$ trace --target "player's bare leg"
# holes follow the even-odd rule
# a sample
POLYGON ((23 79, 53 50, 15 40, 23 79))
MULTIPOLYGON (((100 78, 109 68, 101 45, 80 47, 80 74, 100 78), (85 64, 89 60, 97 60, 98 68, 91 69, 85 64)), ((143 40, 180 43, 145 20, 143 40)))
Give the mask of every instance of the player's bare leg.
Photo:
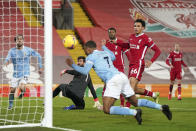
POLYGON ((142 121, 141 114, 142 116, 142 111, 140 109, 134 110, 136 109, 131 109, 124 107, 117 106, 113 106, 116 100, 115 98, 104 96, 103 99, 103 109, 104 113, 108 114, 119 115, 131 115, 135 116, 136 119, 139 125, 141 125, 142 121))
POLYGON ((26 90, 26 84, 22 83, 21 83, 18 88, 19 88, 21 92, 19 96, 19 100, 20 99, 23 97, 26 90))
POLYGON ((109 97, 103 97, 103 109, 104 113, 109 114, 110 114, 110 109, 112 105, 113 107, 113 105, 116 100, 115 98, 109 97))
POLYGON ((168 100, 171 100, 172 96, 172 92, 174 83, 174 81, 170 80, 170 85, 169 89, 168 100))
POLYGON ((8 109, 12 109, 13 106, 14 96, 16 88, 10 87, 9 100, 9 105, 8 109))
POLYGON ((181 97, 181 80, 179 79, 177 80, 178 88, 178 100, 179 100, 183 99, 181 97))
POLYGON ((122 94, 120 96, 120 106, 124 107, 125 105, 124 104, 125 100, 122 94))
POLYGON ((131 87, 135 90, 133 91, 137 94, 148 96, 153 97, 153 98, 157 104, 159 101, 159 92, 153 92, 142 88, 138 88, 138 86, 139 80, 134 77, 130 77, 129 81, 130 80, 131 87))

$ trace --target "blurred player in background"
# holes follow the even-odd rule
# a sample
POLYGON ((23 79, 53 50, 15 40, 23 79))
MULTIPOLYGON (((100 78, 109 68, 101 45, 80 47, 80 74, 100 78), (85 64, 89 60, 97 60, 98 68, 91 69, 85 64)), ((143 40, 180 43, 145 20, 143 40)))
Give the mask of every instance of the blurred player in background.
MULTIPOLYGON (((85 91, 87 87, 87 85, 90 90, 92 95, 93 95, 94 101, 95 102, 94 107, 98 107, 102 106, 99 102, 91 80, 90 74, 84 75, 74 70, 69 70, 63 69, 60 74, 61 76, 66 73, 74 76, 73 80, 68 84, 60 84, 53 92, 53 98, 57 96, 60 92, 61 90, 64 97, 66 97, 70 98, 74 103, 76 105, 72 105, 68 107, 65 107, 64 110, 68 110, 83 109, 85 108, 85 104, 84 97, 85 91)), ((79 56, 77 65, 83 67, 85 63, 85 57, 83 56, 79 56)))
POLYGON ((39 53, 34 50, 31 48, 24 46, 24 40, 23 35, 20 35, 20 34, 15 37, 16 47, 10 49, 6 58, 4 62, 6 66, 11 62, 13 63, 13 67, 14 71, 13 74, 13 78, 11 79, 10 86, 9 102, 9 106, 8 109, 12 109, 13 105, 14 97, 14 95, 16 88, 19 88, 21 91, 19 98, 22 98, 26 89, 26 85, 28 81, 28 78, 30 74, 30 64, 31 56, 36 57, 38 58, 39 68, 40 75, 43 69, 42 66, 42 59, 39 53))
MULTIPOLYGON (((123 43, 123 41, 119 39, 117 39, 116 34, 116 29, 114 28, 109 28, 108 31, 109 40, 106 41, 106 47, 113 52, 116 58, 113 62, 115 68, 116 67, 119 71, 124 73, 124 66, 125 68, 124 64, 123 53, 125 53, 128 57, 128 53, 129 53, 127 49, 123 48, 120 46, 119 46, 116 44, 114 43, 123 43)), ((123 106, 130 107, 130 104, 127 100, 126 105, 124 104, 125 100, 123 96, 121 95, 120 94, 120 98, 121 104, 119 105, 123 106)), ((102 96, 103 96, 105 90, 105 86, 104 85, 102 96)))
POLYGON ((183 65, 185 68, 185 72, 188 69, 186 64, 184 62, 182 58, 183 58, 183 56, 181 52, 180 53, 180 48, 179 44, 175 44, 175 48, 174 51, 171 51, 166 60, 166 64, 169 65, 170 69, 170 83, 169 92, 168 99, 171 100, 173 87, 175 79, 177 79, 178 89, 178 100, 181 100, 181 81, 182 77, 181 72, 182 74, 182 69, 181 65, 183 65))
POLYGON ((151 101, 144 99, 137 99, 133 90, 130 85, 129 81, 127 77, 124 73, 118 71, 114 66, 112 61, 115 60, 115 55, 105 46, 106 42, 104 39, 102 42, 102 47, 103 51, 101 51, 97 50, 96 42, 92 41, 88 41, 88 42, 84 44, 84 49, 86 54, 88 55, 86 59, 86 64, 82 67, 78 66, 72 63, 74 62, 70 59, 67 59, 66 61, 68 65, 73 67, 76 71, 80 72, 83 74, 87 75, 91 69, 91 68, 95 68, 94 69, 97 74, 106 84, 106 89, 104 93, 103 100, 103 109, 104 113, 108 114, 123 115, 134 115, 139 125, 140 124, 142 123, 142 110, 140 109, 132 109, 125 107, 118 106, 114 106, 115 101, 120 98, 120 94, 123 94, 128 101, 135 106, 154 108, 154 109, 161 110, 166 116, 170 121, 172 118, 172 114, 170 110, 168 105, 161 105, 151 101))
POLYGON ((117 43, 119 46, 130 49, 129 50, 129 74, 129 78, 132 88, 134 88, 135 93, 138 94, 153 97, 157 104, 159 100, 159 92, 153 92, 145 89, 139 88, 138 89, 138 84, 142 77, 142 73, 144 72, 145 67, 148 68, 149 68, 154 61, 158 58, 161 52, 160 50, 155 44, 150 37, 147 36, 143 31, 145 28, 145 21, 144 21, 141 19, 136 19, 134 23, 134 31, 135 33, 131 35, 129 39, 129 43, 125 43, 121 44, 122 43, 117 43), (149 60, 144 61, 145 55, 148 48, 152 49, 155 52, 153 57, 149 60))

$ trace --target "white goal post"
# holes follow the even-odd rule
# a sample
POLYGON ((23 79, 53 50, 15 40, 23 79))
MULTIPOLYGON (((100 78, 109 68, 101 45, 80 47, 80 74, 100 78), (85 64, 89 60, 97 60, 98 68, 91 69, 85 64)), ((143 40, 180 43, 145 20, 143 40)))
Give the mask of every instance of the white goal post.
MULTIPOLYGON (((29 127, 40 126, 52 128, 53 126, 53 121, 52 114, 53 116, 52 99, 52 88, 53 82, 52 73, 53 67, 52 58, 52 0, 0 0, 0 128, 29 127), (8 51, 12 48, 16 47, 16 43, 14 39, 18 34, 22 34, 24 38, 24 46, 30 47, 41 55, 43 68, 42 75, 38 74, 39 67, 39 63, 38 59, 33 56, 30 60, 30 73, 26 90, 22 99, 17 98, 20 91, 20 89, 18 95, 15 91, 15 96, 13 102, 13 107, 10 111, 9 107, 10 82, 13 78, 12 73, 13 75, 13 60, 9 65, 5 66, 5 61, 7 57, 8 51)), ((23 56, 26 57, 26 52, 23 51, 23 56)))

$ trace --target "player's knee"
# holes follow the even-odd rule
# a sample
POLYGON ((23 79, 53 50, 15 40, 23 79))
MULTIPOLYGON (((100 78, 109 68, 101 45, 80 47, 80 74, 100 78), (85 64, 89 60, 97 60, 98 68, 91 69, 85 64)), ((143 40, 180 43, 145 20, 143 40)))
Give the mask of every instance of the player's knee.
POLYGON ((172 85, 174 85, 174 81, 171 80, 170 83, 172 85))
POLYGON ((103 110, 105 114, 110 114, 110 108, 104 107, 103 106, 103 110))

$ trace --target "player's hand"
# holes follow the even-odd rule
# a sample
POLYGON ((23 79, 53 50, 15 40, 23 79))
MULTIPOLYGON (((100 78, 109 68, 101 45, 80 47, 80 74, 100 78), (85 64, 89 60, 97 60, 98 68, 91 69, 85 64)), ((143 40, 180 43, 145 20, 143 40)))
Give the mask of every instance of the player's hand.
POLYGON ((69 58, 67 58, 66 61, 67 65, 69 65, 71 67, 73 63, 73 60, 69 58))
POLYGON ((104 46, 106 45, 106 40, 104 39, 105 40, 101 40, 101 45, 104 46))
POLYGON ((60 76, 64 75, 66 73, 66 69, 65 69, 60 72, 60 76))
POLYGON ((102 107, 102 106, 99 101, 95 101, 94 105, 93 106, 94 108, 101 109, 102 107))
POLYGON ((148 68, 151 66, 152 62, 152 61, 147 60, 145 64, 145 67, 148 68))
POLYGON ((42 74, 43 70, 43 68, 40 68, 38 71, 39 74, 42 74))
POLYGON ((173 65, 170 65, 170 69, 174 68, 173 67, 173 65))
POLYGON ((188 67, 184 67, 184 71, 187 72, 188 71, 188 67))

